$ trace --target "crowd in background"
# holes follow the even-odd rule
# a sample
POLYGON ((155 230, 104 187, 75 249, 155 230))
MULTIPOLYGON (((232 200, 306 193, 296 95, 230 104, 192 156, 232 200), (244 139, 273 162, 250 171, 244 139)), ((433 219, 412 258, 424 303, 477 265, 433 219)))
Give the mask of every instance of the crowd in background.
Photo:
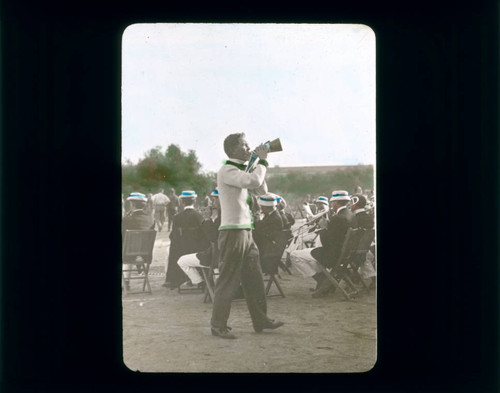
MULTIPOLYGON (((286 257, 286 266, 293 266, 306 277, 320 278, 313 294, 316 298, 329 292, 320 285, 323 281, 315 264, 322 261, 313 249, 321 250, 328 246, 328 241, 336 243, 336 251, 341 245, 342 239, 336 234, 330 241, 325 235, 341 213, 348 216, 348 226, 370 228, 374 227, 375 198, 372 190, 363 190, 358 185, 351 196, 344 190, 341 197, 318 195, 304 195, 303 202, 293 207, 288 205, 284 197, 273 193, 268 193, 263 197, 253 196, 250 205, 254 224, 253 237, 259 249, 262 271, 266 274, 276 274, 282 257, 286 257), (283 241, 288 245, 283 255, 283 241), (314 268, 304 268, 308 264, 314 268)), ((178 288, 182 285, 204 287, 205 283, 198 267, 211 266, 217 269, 217 238, 220 221, 220 206, 218 202, 218 192, 216 188, 210 194, 199 198, 194 191, 184 191, 178 196, 172 187, 167 194, 160 188, 156 194, 133 192, 126 199, 122 194, 122 213, 123 221, 122 230, 133 229, 153 229, 160 232, 165 229, 169 232, 170 244, 168 259, 165 263, 166 280, 163 286, 172 289, 178 288)), ((375 270, 364 264, 360 269, 369 272, 362 275, 367 279, 375 277, 375 270)), ((374 249, 366 258, 374 268, 374 249)))

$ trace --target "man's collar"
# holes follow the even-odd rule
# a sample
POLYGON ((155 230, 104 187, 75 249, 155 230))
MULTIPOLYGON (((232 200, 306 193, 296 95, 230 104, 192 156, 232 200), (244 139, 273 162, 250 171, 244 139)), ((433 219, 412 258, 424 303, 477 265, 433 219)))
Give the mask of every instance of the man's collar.
POLYGON ((229 157, 229 160, 236 163, 240 164, 244 164, 246 161, 234 158, 229 157))
POLYGON ((277 212, 277 209, 276 208, 266 213, 262 213, 265 215, 270 215, 274 212, 277 212))
POLYGON ((339 214, 339 212, 347 208, 346 207, 344 204, 344 206, 340 206, 336 212, 336 214, 339 214))
POLYGON ((192 205, 187 205, 189 206, 184 206, 184 210, 189 209, 194 209, 194 206, 192 205))
POLYGON ((244 161, 230 158, 230 159, 225 161, 225 164, 234 166, 241 170, 246 170, 246 166, 247 167, 244 163, 244 161))
POLYGON ((365 212, 365 209, 363 208, 358 209, 354 210, 354 214, 359 214, 357 213, 365 212))

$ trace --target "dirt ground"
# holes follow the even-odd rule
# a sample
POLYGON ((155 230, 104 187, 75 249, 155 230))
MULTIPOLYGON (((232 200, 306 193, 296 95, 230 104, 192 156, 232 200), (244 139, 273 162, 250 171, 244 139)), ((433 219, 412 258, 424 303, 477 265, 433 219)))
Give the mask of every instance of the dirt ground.
MULTIPOLYGON (((257 334, 253 330, 249 314, 244 300, 233 301, 229 323, 238 339, 234 340, 225 340, 212 336, 210 331, 211 303, 203 303, 203 293, 198 291, 182 292, 172 291, 160 286, 164 281, 164 269, 169 247, 168 232, 164 231, 157 234, 150 277, 153 294, 130 294, 122 297, 123 315, 123 357, 125 365, 133 371, 150 372, 214 372, 303 373, 366 372, 374 366, 377 356, 377 329, 376 294, 373 290, 361 293, 353 300, 347 302, 338 290, 323 299, 312 299, 309 289, 315 285, 313 279, 306 279, 292 269, 292 275, 281 271, 279 281, 287 297, 268 297, 268 315, 272 318, 284 321, 285 325, 278 329, 257 334)), ((132 283, 132 290, 139 288, 138 280, 132 283)), ((272 294, 278 293, 273 286, 272 294)))

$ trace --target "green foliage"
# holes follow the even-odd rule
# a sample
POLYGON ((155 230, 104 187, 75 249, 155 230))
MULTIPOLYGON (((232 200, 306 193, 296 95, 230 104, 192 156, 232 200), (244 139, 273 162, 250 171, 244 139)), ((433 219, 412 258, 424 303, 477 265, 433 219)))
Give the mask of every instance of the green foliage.
POLYGON ((176 145, 172 144, 163 152, 161 146, 157 146, 149 150, 135 166, 132 162, 128 161, 122 165, 122 192, 126 195, 133 191, 138 191, 144 193, 155 193, 162 187, 167 193, 170 188, 174 188, 178 194, 183 190, 188 189, 193 190, 200 196, 210 193, 215 185, 215 173, 210 173, 206 174, 200 173, 201 166, 195 153, 192 149, 185 153, 176 145))

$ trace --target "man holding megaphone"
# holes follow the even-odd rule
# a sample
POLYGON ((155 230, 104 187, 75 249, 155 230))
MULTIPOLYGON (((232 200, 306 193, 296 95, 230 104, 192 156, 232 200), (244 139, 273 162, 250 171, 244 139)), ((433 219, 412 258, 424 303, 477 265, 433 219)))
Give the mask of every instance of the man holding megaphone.
POLYGON ((211 324, 212 335, 223 338, 232 339, 236 338, 227 325, 232 301, 241 282, 253 324, 254 330, 259 333, 264 329, 276 329, 284 323, 267 318, 267 305, 261 268, 259 260, 259 251, 252 237, 253 222, 250 207, 248 203, 251 199, 249 192, 256 195, 261 195, 267 193, 267 185, 265 181, 265 176, 268 165, 266 159, 269 151, 281 151, 272 149, 269 142, 260 145, 252 152, 249 147, 244 132, 228 135, 224 141, 224 150, 229 159, 222 166, 217 175, 217 187, 219 191, 219 199, 221 207, 221 223, 219 230, 218 244, 220 253, 219 270, 220 274, 215 287, 211 324), (251 165, 245 165, 252 157, 256 157, 251 165))

